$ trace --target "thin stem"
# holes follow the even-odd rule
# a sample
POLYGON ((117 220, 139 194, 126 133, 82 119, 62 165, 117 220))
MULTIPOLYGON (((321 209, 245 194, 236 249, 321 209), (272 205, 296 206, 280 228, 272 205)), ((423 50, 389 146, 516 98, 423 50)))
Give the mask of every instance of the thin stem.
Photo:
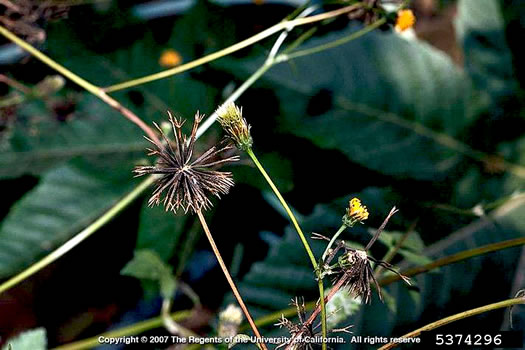
POLYGON ((386 23, 386 19, 383 18, 355 32, 350 35, 328 43, 310 48, 293 52, 285 55, 286 59, 287 60, 313 54, 329 49, 342 45, 348 42, 356 39, 368 33, 386 23))
POLYGON ((56 62, 14 34, 4 27, 0 25, 0 34, 13 42, 42 62, 69 79, 86 90, 99 98, 110 106, 118 111, 125 117, 138 126, 148 135, 148 137, 156 142, 160 145, 160 141, 157 136, 157 134, 136 115, 128 109, 124 107, 117 101, 108 95, 100 88, 87 81, 56 62))
MULTIPOLYGON (((404 243, 411 233, 413 233, 416 225, 417 223, 417 219, 416 221, 412 223, 408 229, 399 240, 394 247, 393 247, 387 251, 387 252, 381 261, 388 263, 392 260, 401 248, 404 243)), ((383 269, 382 265, 377 265, 376 270, 375 268, 375 275, 377 279, 383 269)))
POLYGON ((140 85, 172 76, 194 68, 225 56, 249 46, 274 34, 284 29, 316 22, 341 15, 353 11, 363 5, 359 3, 321 14, 305 18, 299 18, 292 20, 285 20, 249 38, 239 42, 231 46, 182 65, 157 73, 125 82, 117 84, 104 88, 105 92, 109 93, 140 85))
POLYGON ((185 337, 191 336, 198 337, 198 335, 190 330, 185 328, 180 325, 171 317, 170 312, 172 305, 172 300, 168 298, 163 300, 161 310, 161 314, 162 322, 164 326, 169 333, 180 336, 185 337))
MULTIPOLYGON (((251 148, 246 151, 271 188, 285 210, 293 224, 307 253, 315 272, 318 274, 319 271, 317 262, 309 244, 293 213, 279 191, 266 171, 255 155, 251 148)), ((326 338, 327 334, 325 301, 324 296, 324 288, 323 279, 318 278, 318 286, 320 297, 321 318, 322 332, 322 336, 326 338)), ((326 342, 323 342, 323 349, 325 349, 326 342)))
MULTIPOLYGON (((412 268, 401 272, 405 277, 411 277, 432 270, 436 268, 454 263, 484 254, 518 246, 525 245, 525 237, 513 239, 490 244, 476 248, 464 251, 448 256, 442 258, 425 265, 412 268)), ((381 279, 378 283, 382 286, 388 285, 401 279, 398 275, 392 275, 381 279)))
POLYGON ((328 244, 322 256, 322 257, 321 261, 324 262, 326 257, 329 253, 331 248, 341 233, 345 230, 347 226, 343 224, 339 229, 334 235, 328 244))
MULTIPOLYGON (((196 212, 198 216, 204 231, 208 239, 214 253, 234 295, 238 302, 247 320, 250 325, 252 330, 257 338, 262 338, 242 298, 225 264, 208 227, 205 219, 200 210, 196 212)), ((263 349, 267 349, 265 345, 261 343, 263 349)))
MULTIPOLYGON (((160 316, 154 318, 136 323, 132 325, 107 332, 82 340, 59 346, 50 350, 79 350, 90 349, 100 345, 99 337, 114 338, 125 336, 136 335, 162 326, 163 322, 162 317, 160 316)), ((171 317, 174 321, 179 322, 189 317, 193 311, 189 310, 185 310, 183 311, 178 311, 172 314, 171 317)))
POLYGON ((128 194, 95 221, 57 249, 39 261, 0 285, 0 294, 11 288, 20 282, 44 268, 61 257, 87 238, 108 222, 121 211, 130 203, 135 199, 147 188, 154 182, 155 178, 153 177, 149 177, 138 185, 135 189, 128 194))
MULTIPOLYGON (((267 62, 260 67, 236 90, 225 100, 223 104, 225 105, 231 102, 235 102, 250 86, 254 83, 268 70, 275 64, 272 60, 271 62, 267 62)), ((217 117, 217 113, 215 112, 207 118, 201 125, 196 134, 196 138, 200 136, 216 121, 217 117)))
MULTIPOLYGON (((525 304, 525 298, 512 298, 514 299, 509 299, 499 302, 487 305, 459 313, 442 319, 429 324, 404 335, 400 338, 409 338, 414 337, 420 335, 424 331, 429 331, 443 326, 459 320, 477 315, 483 313, 501 308, 505 308, 511 306, 519 304, 525 304)), ((399 343, 389 343, 385 345, 377 350, 386 350, 391 349, 399 345, 399 343)))

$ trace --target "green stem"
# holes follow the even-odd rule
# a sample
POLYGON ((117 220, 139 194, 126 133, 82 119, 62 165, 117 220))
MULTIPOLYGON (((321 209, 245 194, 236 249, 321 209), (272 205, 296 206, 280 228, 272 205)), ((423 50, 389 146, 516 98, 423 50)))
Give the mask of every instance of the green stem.
MULTIPOLYGON (((255 155, 252 149, 250 148, 246 151, 269 185, 285 210, 293 224, 307 253, 316 274, 318 273, 319 269, 314 255, 308 242, 293 213, 279 191, 266 171, 255 155)), ((326 338, 327 334, 326 317, 326 311, 324 293, 324 287, 323 280, 318 277, 318 286, 320 297, 319 301, 321 309, 321 314, 322 336, 326 338)), ((323 350, 326 348, 326 343, 323 343, 323 350)))
MULTIPOLYGON (((408 338, 415 337, 419 335, 424 331, 429 331, 443 326, 451 323, 465 318, 470 317, 483 313, 501 308, 505 308, 511 306, 519 304, 525 304, 525 298, 512 298, 514 299, 509 299, 499 302, 487 305, 459 313, 442 319, 415 330, 402 336, 401 338, 408 338)), ((399 343, 390 343, 385 345, 377 350, 386 350, 391 349, 399 345, 399 343)))
POLYGON ((286 60, 288 60, 299 57, 313 54, 339 46, 356 39, 368 33, 386 23, 386 19, 383 18, 355 32, 350 35, 334 41, 321 45, 306 49, 293 52, 289 54, 283 54, 286 60))
POLYGON ((284 29, 316 22, 351 12, 362 6, 362 4, 358 3, 335 10, 320 14, 304 18, 299 18, 292 20, 285 20, 251 37, 226 48, 177 67, 129 81, 107 87, 103 90, 108 93, 129 88, 172 76, 194 68, 225 56, 249 46, 274 34, 284 29))
MULTIPOLYGON (((50 350, 77 350, 90 349, 101 345, 99 339, 101 337, 111 338, 135 335, 157 328, 162 327, 163 323, 163 319, 161 316, 154 318, 136 323, 132 325, 115 330, 104 333, 82 340, 59 346, 50 350)), ((178 311, 170 315, 174 321, 179 322, 189 317, 191 314, 191 310, 185 310, 183 311, 178 311)))
MULTIPOLYGON (((436 268, 454 263, 484 254, 518 246, 525 245, 525 237, 490 244, 480 247, 464 251, 448 256, 442 258, 425 265, 412 268, 401 272, 405 277, 411 277, 432 270, 436 268)), ((391 275, 380 280, 379 283, 382 286, 388 285, 401 279, 398 275, 391 275)))
POLYGON ((108 95, 100 88, 87 81, 56 62, 14 34, 4 27, 0 25, 0 34, 16 44, 42 62, 69 79, 78 85, 99 98, 113 108, 120 112, 125 117, 138 126, 154 141, 161 145, 159 138, 158 140, 157 134, 136 115, 128 109, 124 107, 117 101, 108 95))
POLYGON ((329 253, 331 247, 332 247, 336 240, 339 236, 346 228, 347 226, 343 224, 339 229, 334 235, 327 246, 322 256, 323 263, 326 257, 329 253))
POLYGON ((112 207, 105 213, 95 221, 57 249, 39 261, 0 285, 0 294, 11 288, 20 282, 44 268, 61 257, 87 238, 108 222, 127 206, 130 203, 135 199, 147 188, 154 182, 155 178, 153 177, 149 177, 141 183, 132 191, 119 201, 116 205, 112 207))

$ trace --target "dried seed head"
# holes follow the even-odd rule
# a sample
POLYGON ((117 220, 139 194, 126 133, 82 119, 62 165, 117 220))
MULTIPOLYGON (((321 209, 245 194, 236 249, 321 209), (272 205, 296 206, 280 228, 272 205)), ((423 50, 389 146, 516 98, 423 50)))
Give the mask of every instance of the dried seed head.
POLYGON ((246 120, 242 116, 242 110, 232 102, 221 105, 217 110, 217 119, 225 131, 227 135, 236 145, 240 150, 245 151, 251 148, 253 143, 253 140, 250 133, 251 126, 247 124, 246 120))
POLYGON ((346 214, 344 215, 342 220, 344 225, 348 227, 354 226, 353 225, 358 222, 361 222, 367 219, 369 215, 366 206, 363 206, 358 198, 354 198, 349 201, 349 206, 346 210, 346 214))
POLYGON ((155 166, 139 166, 134 169, 136 176, 155 174, 161 175, 152 196, 149 200, 148 205, 159 205, 163 194, 162 204, 166 207, 166 211, 176 212, 180 207, 186 212, 190 210, 195 213, 199 211, 208 209, 211 205, 208 194, 215 195, 226 194, 234 183, 230 172, 215 171, 209 169, 217 165, 239 160, 238 155, 218 160, 214 159, 222 152, 234 146, 221 144, 214 146, 192 161, 198 126, 203 117, 197 112, 190 137, 183 135, 181 129, 185 121, 174 118, 168 111, 171 126, 174 136, 174 142, 170 141, 160 127, 154 124, 162 136, 166 145, 158 144, 150 139, 146 138, 154 145, 154 149, 149 149, 149 155, 155 155, 159 157, 155 166))
POLYGON ((398 32, 402 32, 414 26, 416 19, 416 18, 413 12, 409 9, 406 9, 398 11, 397 16, 396 22, 395 29, 398 32))
POLYGON ((347 278, 346 283, 350 292, 356 296, 361 298, 365 303, 369 303, 371 299, 371 290, 370 283, 373 282, 376 284, 380 298, 381 300, 381 295, 379 287, 373 273, 373 271, 366 252, 361 250, 352 250, 354 249, 348 251, 340 258, 339 265, 344 272, 347 278))

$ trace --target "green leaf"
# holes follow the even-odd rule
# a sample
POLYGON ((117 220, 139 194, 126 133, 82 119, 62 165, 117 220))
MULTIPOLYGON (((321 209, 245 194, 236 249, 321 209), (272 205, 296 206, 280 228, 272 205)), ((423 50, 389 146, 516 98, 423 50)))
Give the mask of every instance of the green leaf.
POLYGON ((90 157, 96 156, 105 157, 118 157, 123 154, 134 154, 136 158, 143 156, 147 143, 142 136, 142 131, 119 113, 90 94, 84 93, 79 95, 79 100, 76 106, 76 110, 71 121, 60 122, 42 105, 42 101, 31 102, 20 109, 18 119, 23 121, 15 124, 15 128, 9 140, 9 146, 0 153, 0 178, 11 178, 26 174, 38 175, 51 168, 77 156, 90 157))
POLYGON ((139 220, 139 224, 138 235, 135 250, 149 249, 155 252, 165 262, 171 258, 181 237, 184 233, 184 229, 188 216, 186 215, 176 215, 171 212, 166 212, 163 206, 157 206, 149 207, 145 201, 142 207, 139 220))
POLYGON ((69 162, 44 174, 37 186, 27 193, 12 207, 0 226, 0 278, 4 278, 14 274, 27 267, 45 254, 50 252, 84 228, 117 202, 138 180, 132 180, 131 173, 134 159, 130 159, 125 155, 108 158, 78 159, 69 162))
POLYGON ((458 39, 463 47, 465 68, 473 81, 476 88, 475 105, 479 110, 491 107, 497 107, 496 103, 501 102, 501 98, 512 95, 516 91, 517 85, 514 79, 512 56, 506 42, 505 27, 501 6, 503 6, 502 1, 494 0, 459 0, 458 5, 458 13, 455 19, 455 28, 458 39))
POLYGON ((8 339, 6 343, 2 348, 2 350, 47 350, 47 345, 46 330, 43 328, 36 328, 36 329, 25 331, 13 338, 8 339))
MULTIPOLYGON (((445 54, 417 40, 408 41, 393 33, 387 34, 373 32, 358 40, 317 54, 294 59, 292 69, 287 64, 281 64, 271 69, 264 77, 280 100, 280 126, 285 131, 307 139, 322 148, 341 151, 352 161, 385 174, 424 180, 443 178, 460 160, 456 147, 447 137, 457 137, 469 122, 466 115, 466 107, 469 94, 469 85, 464 75, 445 54)), ((352 29, 313 40, 305 47, 321 45, 351 34, 352 29)), ((255 65, 250 64, 248 69, 253 72, 255 65)))
MULTIPOLYGON (((355 298, 350 294, 348 289, 340 289, 332 298, 326 305, 327 319, 327 324, 330 329, 336 328, 340 325, 351 316, 356 313, 359 309, 361 305, 361 301, 355 298)), ((330 290, 326 290, 326 294, 328 294, 330 290)))
POLYGON ((151 280, 155 281, 159 284, 162 297, 166 299, 172 299, 176 289, 176 281, 173 275, 171 266, 167 265, 156 252, 148 249, 142 249, 136 251, 133 259, 121 270, 121 274, 134 277, 141 280, 151 280))

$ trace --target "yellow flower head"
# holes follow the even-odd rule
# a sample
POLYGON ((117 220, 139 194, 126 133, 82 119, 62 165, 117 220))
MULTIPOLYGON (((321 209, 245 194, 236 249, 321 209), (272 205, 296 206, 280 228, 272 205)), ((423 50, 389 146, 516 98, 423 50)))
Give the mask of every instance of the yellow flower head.
POLYGON ((401 32, 414 26, 415 22, 416 22, 416 18, 413 12, 409 9, 404 9, 406 10, 400 10, 397 14, 397 18, 395 28, 396 31, 401 32))
POLYGON ((163 52, 159 59, 159 64, 163 67, 174 67, 182 63, 183 60, 181 55, 176 51, 172 49, 168 49, 163 52))
POLYGON ((353 226, 355 223, 364 221, 368 218, 369 214, 366 207, 362 205, 361 201, 357 197, 350 200, 346 213, 343 218, 343 223, 347 226, 353 226))

